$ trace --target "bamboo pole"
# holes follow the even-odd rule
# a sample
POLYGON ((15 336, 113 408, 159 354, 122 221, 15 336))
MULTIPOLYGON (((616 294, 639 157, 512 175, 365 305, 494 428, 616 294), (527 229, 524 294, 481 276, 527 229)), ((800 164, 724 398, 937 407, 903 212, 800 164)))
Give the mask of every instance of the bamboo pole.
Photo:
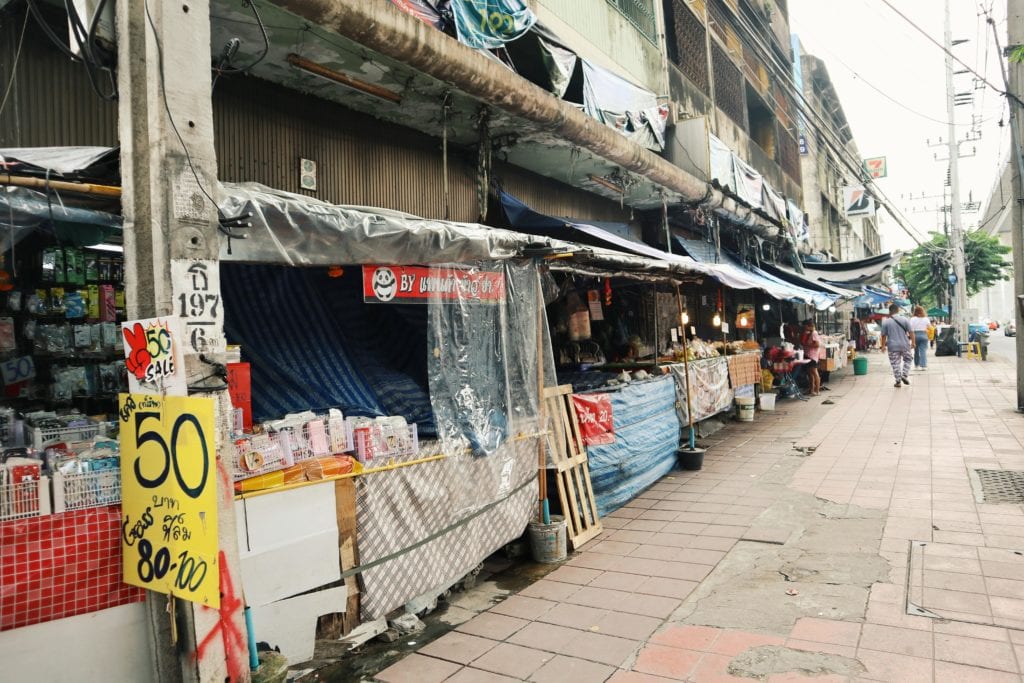
POLYGON ((66 192, 89 195, 95 195, 107 197, 120 197, 122 192, 121 187, 104 185, 53 180, 48 180, 32 177, 7 174, 0 174, 0 185, 10 185, 43 190, 50 189, 66 192))
MULTIPOLYGON (((536 342, 537 357, 538 415, 541 422, 539 432, 547 432, 546 415, 546 400, 544 394, 544 376, 543 329, 545 310, 539 275, 536 279, 537 295, 536 342)), ((548 523, 550 513, 547 499, 546 456, 546 437, 540 437, 538 441, 538 521, 542 523, 548 523)))

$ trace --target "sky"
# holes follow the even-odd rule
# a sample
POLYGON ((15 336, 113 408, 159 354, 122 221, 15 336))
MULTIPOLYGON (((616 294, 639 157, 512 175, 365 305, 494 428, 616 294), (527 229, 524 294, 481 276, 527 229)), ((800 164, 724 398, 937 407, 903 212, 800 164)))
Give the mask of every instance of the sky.
MULTIPOLYGON (((945 53, 880 0, 788 0, 790 30, 798 35, 806 52, 825 62, 862 157, 886 156, 889 176, 876 184, 920 238, 943 227, 943 213, 933 210, 941 205, 949 155, 948 147, 937 143, 948 141, 945 53)), ((979 211, 962 213, 964 229, 977 227, 1010 141, 1006 115, 1006 100, 993 89, 976 83, 976 75, 954 75, 954 91, 973 93, 972 103, 954 108, 958 141, 981 134, 979 139, 960 144, 960 196, 962 205, 970 198, 981 204, 979 211)), ((989 10, 1000 33, 1000 45, 1006 45, 1006 0, 950 0, 952 39, 968 41, 953 48, 953 53, 988 81, 1001 88, 1003 81, 995 42, 983 10, 989 10)), ((944 37, 944 0, 889 0, 899 11, 941 44, 944 37)), ((916 242, 883 210, 879 213, 884 250, 912 249, 916 242)), ((954 61, 954 71, 965 69, 954 61)))

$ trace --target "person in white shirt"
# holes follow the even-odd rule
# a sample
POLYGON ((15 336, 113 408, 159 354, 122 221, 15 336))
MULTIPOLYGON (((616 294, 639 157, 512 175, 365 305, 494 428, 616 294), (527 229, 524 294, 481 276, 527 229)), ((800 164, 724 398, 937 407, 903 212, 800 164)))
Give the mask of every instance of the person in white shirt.
POLYGON ((914 349, 914 362, 915 370, 919 371, 923 371, 927 370, 927 353, 929 345, 928 336, 928 330, 931 325, 931 321, 926 315, 924 308, 920 305, 916 305, 913 311, 913 315, 909 321, 911 330, 913 332, 915 344, 914 349))

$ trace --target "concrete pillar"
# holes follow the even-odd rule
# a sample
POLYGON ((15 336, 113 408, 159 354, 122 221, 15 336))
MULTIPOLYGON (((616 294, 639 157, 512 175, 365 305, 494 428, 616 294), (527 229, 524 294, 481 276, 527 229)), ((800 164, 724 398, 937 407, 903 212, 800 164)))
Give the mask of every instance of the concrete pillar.
MULTIPOLYGON (((177 313, 174 303, 186 285, 171 280, 171 260, 200 259, 216 261, 219 253, 218 215, 213 200, 218 194, 211 96, 210 13, 209 0, 117 0, 119 131, 122 170, 126 291, 129 320, 177 313)), ((244 614, 238 606, 214 610, 176 599, 173 604, 176 628, 172 629, 168 597, 158 593, 147 594, 156 677, 162 681, 203 681, 248 680, 244 614), (237 634, 243 635, 240 650, 237 634)), ((237 597, 242 597, 230 480, 221 465, 218 483, 220 548, 226 558, 220 570, 222 594, 227 573, 237 597)), ((229 441, 223 416, 228 407, 226 392, 219 393, 217 451, 222 456, 229 441)), ((207 339, 213 349, 224 344, 222 326, 213 325, 207 339)), ((198 371, 198 353, 187 357, 191 377, 198 371)), ((211 278, 210 296, 219 296, 219 278, 211 278)), ((223 306, 217 307, 222 324, 223 306)))

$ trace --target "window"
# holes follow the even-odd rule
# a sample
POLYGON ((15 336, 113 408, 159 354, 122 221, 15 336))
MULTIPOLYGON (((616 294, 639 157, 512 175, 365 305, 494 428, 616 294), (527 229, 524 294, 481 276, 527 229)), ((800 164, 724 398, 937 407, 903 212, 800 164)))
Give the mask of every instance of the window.
POLYGON ((607 0, 613 6, 646 37, 652 42, 657 43, 656 18, 654 8, 654 0, 607 0))

